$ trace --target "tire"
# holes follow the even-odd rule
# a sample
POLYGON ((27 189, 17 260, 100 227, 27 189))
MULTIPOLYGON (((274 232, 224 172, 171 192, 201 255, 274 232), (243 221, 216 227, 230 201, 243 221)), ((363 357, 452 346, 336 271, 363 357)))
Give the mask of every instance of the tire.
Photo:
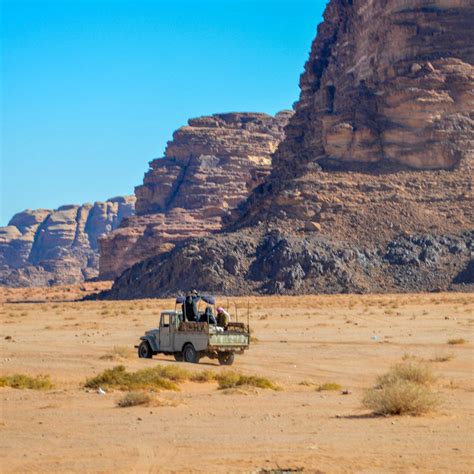
POLYGON ((221 365, 225 365, 229 366, 233 364, 235 356, 233 352, 223 352, 218 354, 218 358, 220 366, 221 365))
POLYGON ((191 343, 187 343, 189 344, 186 344, 183 350, 183 358, 185 362, 192 363, 199 363, 200 356, 191 343))
POLYGON ((174 357, 175 361, 182 362, 183 360, 183 353, 180 352, 172 354, 174 355, 174 357))
POLYGON ((139 358, 144 358, 151 359, 153 355, 153 352, 148 342, 146 341, 142 341, 139 346, 138 349, 138 354, 139 358))

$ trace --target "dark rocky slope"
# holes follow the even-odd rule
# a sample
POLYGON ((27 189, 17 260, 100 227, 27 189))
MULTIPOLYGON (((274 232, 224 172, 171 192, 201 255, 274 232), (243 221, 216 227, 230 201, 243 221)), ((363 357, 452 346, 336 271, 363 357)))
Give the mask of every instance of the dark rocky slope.
POLYGON ((468 261, 474 250, 474 232, 467 232, 460 236, 444 236, 424 234, 403 235, 391 241, 383 248, 378 250, 329 240, 309 234, 302 236, 291 236, 276 230, 265 233, 244 230, 238 233, 223 234, 200 239, 194 239, 183 247, 140 263, 125 272, 117 281, 111 290, 101 296, 113 299, 126 299, 162 296, 172 296, 189 288, 198 288, 219 294, 242 295, 259 293, 270 294, 344 293, 474 290, 473 260, 468 261))

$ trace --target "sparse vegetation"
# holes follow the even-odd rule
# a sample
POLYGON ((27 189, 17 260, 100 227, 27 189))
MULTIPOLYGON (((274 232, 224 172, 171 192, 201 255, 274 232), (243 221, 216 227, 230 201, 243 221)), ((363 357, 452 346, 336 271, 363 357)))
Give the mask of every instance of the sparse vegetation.
POLYGON ((320 385, 316 388, 316 391, 320 392, 323 391, 338 391, 342 389, 341 385, 337 384, 339 383, 331 382, 327 382, 320 385))
POLYGON ((454 354, 450 352, 448 353, 443 352, 439 353, 435 353, 434 357, 429 361, 433 362, 446 362, 451 360, 454 358, 454 354))
POLYGON ((377 385, 373 388, 367 390, 361 404, 367 408, 373 410, 374 414, 383 415, 420 415, 430 411, 435 408, 438 402, 438 397, 431 391, 430 384, 434 381, 434 377, 428 366, 423 363, 418 363, 410 361, 394 365, 387 374, 380 376, 377 380, 377 385))
POLYGON ((28 375, 22 374, 15 374, 13 375, 0 377, 0 387, 8 386, 17 389, 47 390, 54 388, 54 386, 51 381, 49 375, 40 375, 36 377, 32 377, 28 375))
POLYGON ((150 368, 142 369, 135 372, 128 372, 122 364, 111 369, 108 369, 95 377, 88 379, 85 384, 85 388, 98 389, 99 387, 106 388, 115 388, 121 390, 140 390, 144 389, 159 390, 179 390, 178 384, 187 381, 198 382, 202 383, 215 381, 217 376, 212 370, 205 370, 198 372, 192 372, 184 368, 177 365, 157 366, 150 368))
POLYGON ((378 389, 374 388, 367 391, 362 402, 363 406, 372 410, 375 414, 384 415, 420 415, 430 411, 435 408, 438 402, 436 395, 427 386, 406 380, 400 379, 378 389))
POLYGON ((152 402, 152 397, 148 394, 144 392, 130 392, 125 395, 117 402, 117 406, 122 407, 122 408, 143 405, 148 405, 152 402))
POLYGON ((454 339, 449 339, 447 342, 447 344, 452 345, 460 345, 468 343, 466 342, 468 341, 463 338, 452 338, 454 339))
POLYGON ((104 355, 99 358, 102 360, 118 360, 129 359, 135 356, 135 352, 132 348, 124 346, 114 346, 114 347, 111 351, 104 355))
POLYGON ((422 361, 426 360, 421 357, 409 353, 405 353, 402 357, 402 360, 405 361, 413 361, 424 362, 422 361))
POLYGON ((216 380, 216 374, 211 370, 203 370, 205 371, 197 372, 193 373, 190 377, 190 380, 194 382, 198 382, 202 383, 207 382, 211 382, 216 380))
POLYGON ((122 390, 152 389, 159 390, 163 389, 168 390, 177 390, 176 377, 173 379, 170 378, 168 373, 163 370, 164 368, 160 366, 140 370, 136 372, 128 372, 122 364, 111 369, 108 369, 95 377, 88 379, 85 384, 86 388, 98 389, 100 387, 115 388, 122 390))
POLYGON ((412 382, 423 385, 429 385, 434 381, 434 377, 429 366, 424 363, 409 361, 410 362, 406 362, 396 364, 390 369, 388 373, 381 376, 377 379, 377 386, 381 388, 387 385, 390 385, 400 380, 412 382))
POLYGON ((217 381, 220 389, 225 389, 246 386, 251 386, 264 389, 279 390, 280 388, 270 380, 264 377, 243 375, 239 373, 230 371, 225 371, 215 377, 217 381))

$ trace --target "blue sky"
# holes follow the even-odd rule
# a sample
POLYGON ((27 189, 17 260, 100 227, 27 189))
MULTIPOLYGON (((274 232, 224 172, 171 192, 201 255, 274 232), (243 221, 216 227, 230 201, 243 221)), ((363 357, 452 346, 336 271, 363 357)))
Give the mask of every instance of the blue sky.
POLYGON ((1 166, 0 225, 5 225, 13 214, 27 208, 54 208, 63 204, 91 202, 133 192, 134 186, 140 184, 151 160, 162 155, 166 144, 175 129, 185 124, 188 118, 220 112, 237 111, 259 111, 273 113, 291 106, 299 95, 298 82, 326 2, 322 0, 176 0, 172 1, 148 0, 55 0, 1 0, 1 166))

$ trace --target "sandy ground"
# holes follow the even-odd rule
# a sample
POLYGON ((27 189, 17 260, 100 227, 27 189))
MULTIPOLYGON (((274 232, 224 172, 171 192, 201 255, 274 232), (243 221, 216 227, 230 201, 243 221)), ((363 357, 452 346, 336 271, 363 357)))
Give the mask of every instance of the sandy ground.
MULTIPOLYGON (((100 359, 116 346, 134 347, 143 331, 156 326, 161 310, 175 306, 168 300, 145 300, 125 302, 75 302, 13 303, 13 299, 47 300, 48 289, 28 295, 20 290, 7 294, 1 289, 1 373, 50 374, 56 388, 47 392, 1 388, 1 472, 261 472, 290 469, 311 472, 474 472, 474 359, 473 354, 474 294, 436 294, 416 295, 279 297, 236 299, 242 316, 250 301, 252 331, 257 340, 246 354, 237 357, 233 370, 269 377, 282 387, 281 391, 262 390, 220 391, 215 383, 185 383, 179 392, 160 392, 159 397, 171 406, 116 408, 121 392, 102 394, 82 389, 85 379, 122 362, 129 370, 176 363, 168 356, 155 356, 153 360, 141 360, 135 356, 119 361, 100 359), (438 412, 422 417, 374 417, 359 404, 364 391, 382 373, 406 354, 430 360, 441 354, 451 354, 451 361, 429 362, 438 378, 435 389, 443 399, 438 412), (316 392, 314 384, 335 381, 351 392, 316 392), (448 339, 463 337, 469 342, 462 345, 447 345, 448 339)), ((225 370, 212 361, 204 358, 199 365, 181 364, 192 370, 225 370)))

